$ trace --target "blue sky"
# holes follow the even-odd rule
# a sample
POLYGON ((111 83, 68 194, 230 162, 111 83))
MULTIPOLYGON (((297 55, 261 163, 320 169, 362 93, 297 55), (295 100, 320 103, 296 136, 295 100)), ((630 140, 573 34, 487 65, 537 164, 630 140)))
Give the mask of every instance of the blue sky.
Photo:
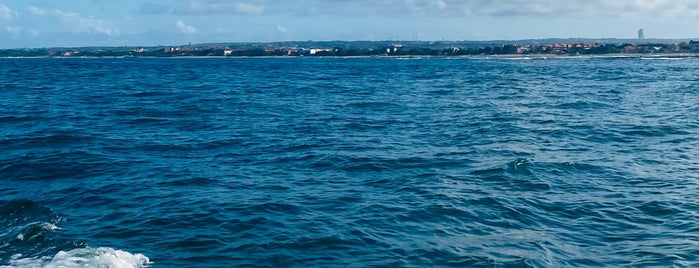
POLYGON ((670 38, 684 38, 699 37, 699 0, 588 0, 584 1, 562 0, 157 0, 0 0, 0 48, 68 46, 174 45, 187 43, 310 40, 508 40, 516 39, 585 37, 596 38, 614 37, 621 38, 635 38, 638 28, 644 28, 647 37, 670 38))

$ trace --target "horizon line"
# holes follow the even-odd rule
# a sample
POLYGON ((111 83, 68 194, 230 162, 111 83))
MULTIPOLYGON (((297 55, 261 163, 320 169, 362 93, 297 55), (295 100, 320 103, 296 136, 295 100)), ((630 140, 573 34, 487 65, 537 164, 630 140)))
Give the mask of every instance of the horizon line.
POLYGON ((359 42, 399 42, 414 43, 418 42, 422 43, 459 42, 486 43, 507 42, 527 41, 528 42, 535 41, 558 40, 611 40, 644 42, 653 41, 679 41, 699 39, 699 37, 669 38, 654 37, 641 39, 635 38, 605 37, 550 37, 546 38, 505 39, 479 40, 453 40, 449 39, 435 40, 395 40, 391 39, 379 40, 344 40, 340 39, 332 40, 288 40, 266 41, 235 41, 213 42, 189 42, 188 44, 170 45, 156 44, 158 45, 91 45, 69 46, 55 46, 33 47, 24 47, 0 48, 0 50, 27 49, 73 48, 89 48, 102 47, 106 48, 129 47, 159 47, 192 46, 212 44, 259 44, 282 43, 302 43, 315 42, 319 43, 328 42, 344 42, 348 43, 359 42))

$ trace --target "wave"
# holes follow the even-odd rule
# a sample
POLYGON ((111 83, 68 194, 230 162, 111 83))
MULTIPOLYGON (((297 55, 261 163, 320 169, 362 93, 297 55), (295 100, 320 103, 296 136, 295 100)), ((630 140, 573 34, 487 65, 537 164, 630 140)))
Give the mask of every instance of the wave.
POLYGON ((106 247, 90 248, 86 242, 65 237, 59 224, 65 221, 63 217, 36 202, 25 199, 20 200, 0 201, 0 225, 4 228, 0 233, 0 268, 31 267, 53 268, 90 267, 128 268, 133 267, 146 267, 151 263, 149 258, 142 254, 134 254, 124 251, 106 247))
POLYGON ((2 265, 0 268, 31 267, 54 268, 91 267, 128 268, 135 267, 148 267, 151 263, 150 259, 142 254, 134 254, 124 251, 106 247, 101 247, 97 248, 80 248, 67 251, 60 251, 53 256, 49 257, 31 258, 21 258, 22 254, 15 254, 10 261, 10 265, 2 265))

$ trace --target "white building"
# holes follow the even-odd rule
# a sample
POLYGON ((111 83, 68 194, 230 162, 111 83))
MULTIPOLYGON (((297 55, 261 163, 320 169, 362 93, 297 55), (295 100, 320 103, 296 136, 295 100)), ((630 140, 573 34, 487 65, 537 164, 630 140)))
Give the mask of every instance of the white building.
POLYGON ((335 50, 331 48, 311 48, 309 52, 310 55, 314 55, 320 52, 332 52, 335 50))

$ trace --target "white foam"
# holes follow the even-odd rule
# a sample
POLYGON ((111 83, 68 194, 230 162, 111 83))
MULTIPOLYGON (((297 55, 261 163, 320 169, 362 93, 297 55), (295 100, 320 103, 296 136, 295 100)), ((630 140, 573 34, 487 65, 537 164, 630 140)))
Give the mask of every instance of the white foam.
POLYGON ((679 57, 641 57, 641 59, 646 60, 683 60, 687 58, 679 57))
POLYGON ((62 229, 54 224, 50 223, 43 223, 42 226, 45 230, 49 230, 51 231, 58 230, 62 229))
POLYGON ((105 247, 98 248, 85 248, 75 249, 68 251, 61 251, 57 253, 52 257, 34 258, 26 258, 20 259, 21 254, 14 254, 9 266, 0 266, 0 268, 23 268, 27 267, 56 268, 84 268, 93 267, 116 268, 130 268, 147 267, 151 262, 147 256, 140 254, 132 254, 128 252, 105 247))
POLYGON ((42 235, 46 231, 51 231, 60 230, 61 228, 51 223, 32 222, 26 225, 19 227, 10 228, 7 232, 0 235, 3 236, 9 233, 17 231, 22 229, 25 231, 34 229, 33 226, 39 226, 41 229, 41 231, 34 231, 26 233, 21 232, 16 235, 16 239, 21 241, 26 240, 30 240, 36 237, 42 235))

